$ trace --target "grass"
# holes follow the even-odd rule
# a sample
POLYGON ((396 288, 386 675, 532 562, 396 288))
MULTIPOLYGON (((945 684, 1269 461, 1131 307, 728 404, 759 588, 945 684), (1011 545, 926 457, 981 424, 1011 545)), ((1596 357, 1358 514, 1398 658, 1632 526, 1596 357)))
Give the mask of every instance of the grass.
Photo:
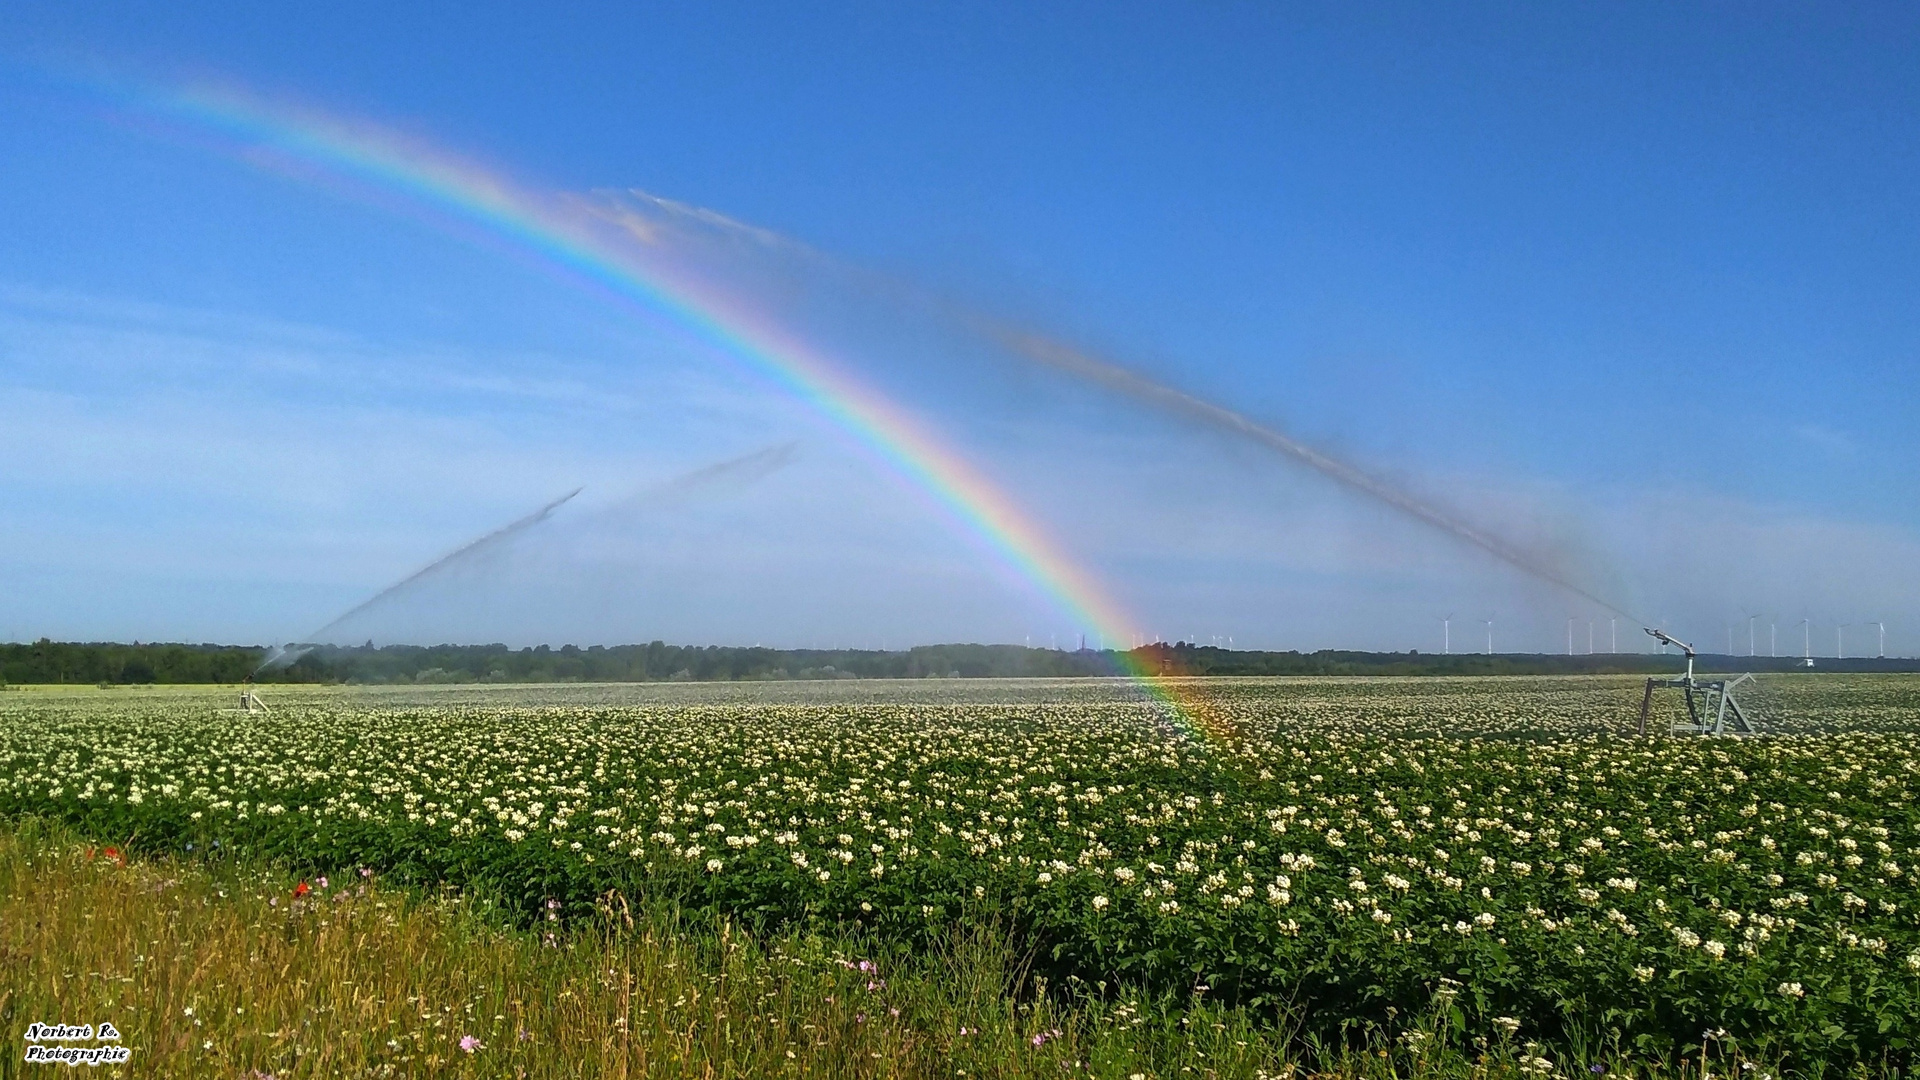
MULTIPOLYGON (((301 882, 274 868, 219 860, 128 859, 33 818, 0 829, 0 1028, 20 1041, 30 1023, 114 1023, 133 1057, 106 1075, 268 1077, 1081 1077, 1114 1079, 1542 1076, 1543 1060, 1498 1038, 1449 1038, 1431 1024, 1366 1035, 1349 1047, 1318 1049, 1289 1042, 1284 1019, 1188 1001, 1137 1001, 1108 988, 1040 986, 1005 937, 986 929, 958 930, 928 954, 903 956, 859 939, 796 935, 761 941, 724 922, 688 926, 668 912, 636 912, 611 895, 592 924, 513 930, 473 898, 407 894, 347 870, 299 896, 301 882)), ((0 1078, 29 1073, 18 1040, 0 1057, 0 1078)), ((1709 1062, 1657 1067, 1654 1076, 1701 1077, 1709 1062)), ((1738 1060, 1717 1060, 1711 1070, 1741 1076, 1738 1060)), ((1616 1064, 1613 1076, 1645 1072, 1616 1064)))

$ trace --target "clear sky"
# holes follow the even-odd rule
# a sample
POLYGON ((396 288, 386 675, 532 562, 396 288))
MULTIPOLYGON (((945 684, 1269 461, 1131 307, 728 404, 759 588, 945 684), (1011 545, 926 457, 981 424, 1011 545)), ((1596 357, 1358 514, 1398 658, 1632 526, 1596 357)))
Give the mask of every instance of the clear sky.
MULTIPOLYGON (((441 223, 395 194, 286 173, 97 91, 100 74, 160 89, 208 79, 436 144, 548 193, 638 188, 775 231, 924 291, 1073 340, 1137 371, 1300 436, 1562 557, 1623 606, 1722 648, 1728 623, 1776 622, 1783 653, 1809 618, 1816 652, 1866 650, 1885 621, 1890 652, 1920 652, 1920 14, 1909 6, 1553 5, 611 5, 27 3, 9 5, 0 86, 0 637, 268 640, 298 636, 428 560, 579 485, 612 502, 713 462, 794 440, 795 461, 768 476, 590 526, 554 518, 551 537, 354 629, 387 640, 702 641, 897 645, 942 639, 1065 641, 1087 628, 781 388, 686 343, 666 320, 605 302, 506 241, 441 223)), ((1503 648, 1555 649, 1607 612, 1538 585, 1249 447, 1038 373, 856 287, 794 299, 793 269, 747 254, 714 265, 973 460, 1149 633, 1276 647, 1439 648, 1441 615, 1475 646, 1492 618, 1503 648)))

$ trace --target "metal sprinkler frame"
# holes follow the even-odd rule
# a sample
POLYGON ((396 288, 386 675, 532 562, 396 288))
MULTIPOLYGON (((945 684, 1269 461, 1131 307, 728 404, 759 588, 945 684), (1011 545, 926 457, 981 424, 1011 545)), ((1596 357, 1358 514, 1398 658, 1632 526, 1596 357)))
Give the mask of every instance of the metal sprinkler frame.
POLYGON ((1756 724, 1741 707, 1734 694, 1735 687, 1754 678, 1751 673, 1744 673, 1730 679, 1698 680, 1694 673, 1695 650, 1691 646, 1658 629, 1649 627, 1644 631, 1662 643, 1682 648, 1687 667, 1683 676, 1667 678, 1648 678, 1640 709, 1638 733, 1645 736, 1654 692, 1657 687, 1677 687, 1683 691, 1688 722, 1672 721, 1669 726, 1669 735, 1721 735, 1750 736, 1759 734, 1756 724))
POLYGON ((272 710, 260 698, 254 689, 253 678, 251 674, 246 676, 241 685, 237 712, 241 711, 251 714, 258 712, 271 714, 272 710))

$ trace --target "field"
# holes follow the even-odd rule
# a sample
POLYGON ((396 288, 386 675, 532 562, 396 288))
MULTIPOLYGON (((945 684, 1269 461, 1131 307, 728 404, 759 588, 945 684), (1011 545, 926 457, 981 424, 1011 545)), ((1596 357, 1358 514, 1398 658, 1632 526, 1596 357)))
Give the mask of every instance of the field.
POLYGON ((618 910, 672 905, 689 918, 725 917, 764 939, 809 928, 914 949, 968 927, 1004 927, 1056 994, 1223 1003, 1321 1045, 1346 1038, 1534 1040, 1538 1062, 1673 1061, 1721 1045, 1804 1072, 1826 1066, 1905 1067, 1920 1031, 1920 901, 1909 873, 1920 857, 1920 678, 1796 674, 1767 684, 1777 734, 1754 740, 1633 738, 1638 681, 1615 678, 1211 680, 1195 688, 1217 721, 1207 734, 1113 683, 956 681, 277 692, 270 716, 224 711, 227 696, 155 690, 21 691, 0 695, 0 814, 61 821, 91 839, 154 854, 238 853, 309 874, 372 874, 387 885, 458 888, 540 933, 618 910))

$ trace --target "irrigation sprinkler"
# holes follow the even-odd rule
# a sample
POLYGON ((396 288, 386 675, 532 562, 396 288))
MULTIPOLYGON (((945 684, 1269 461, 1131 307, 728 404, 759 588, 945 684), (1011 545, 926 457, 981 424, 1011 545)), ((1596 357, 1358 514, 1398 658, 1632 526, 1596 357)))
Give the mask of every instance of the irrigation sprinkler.
POLYGON ((1654 694, 1657 687, 1673 687, 1683 692, 1687 721, 1672 720, 1669 725, 1669 735, 1725 735, 1748 736, 1758 734, 1757 727, 1735 698, 1734 688, 1754 678, 1749 672, 1730 679, 1702 680, 1696 678, 1694 670, 1695 652, 1692 646, 1655 628, 1647 627, 1645 632, 1665 645, 1671 645, 1682 649, 1686 662, 1685 673, 1677 678, 1648 678, 1640 710, 1638 728, 1640 734, 1645 736, 1654 694))
POLYGON ((252 676, 248 674, 241 683, 238 702, 238 711, 249 713, 262 712, 271 713, 271 711, 255 692, 252 676))

